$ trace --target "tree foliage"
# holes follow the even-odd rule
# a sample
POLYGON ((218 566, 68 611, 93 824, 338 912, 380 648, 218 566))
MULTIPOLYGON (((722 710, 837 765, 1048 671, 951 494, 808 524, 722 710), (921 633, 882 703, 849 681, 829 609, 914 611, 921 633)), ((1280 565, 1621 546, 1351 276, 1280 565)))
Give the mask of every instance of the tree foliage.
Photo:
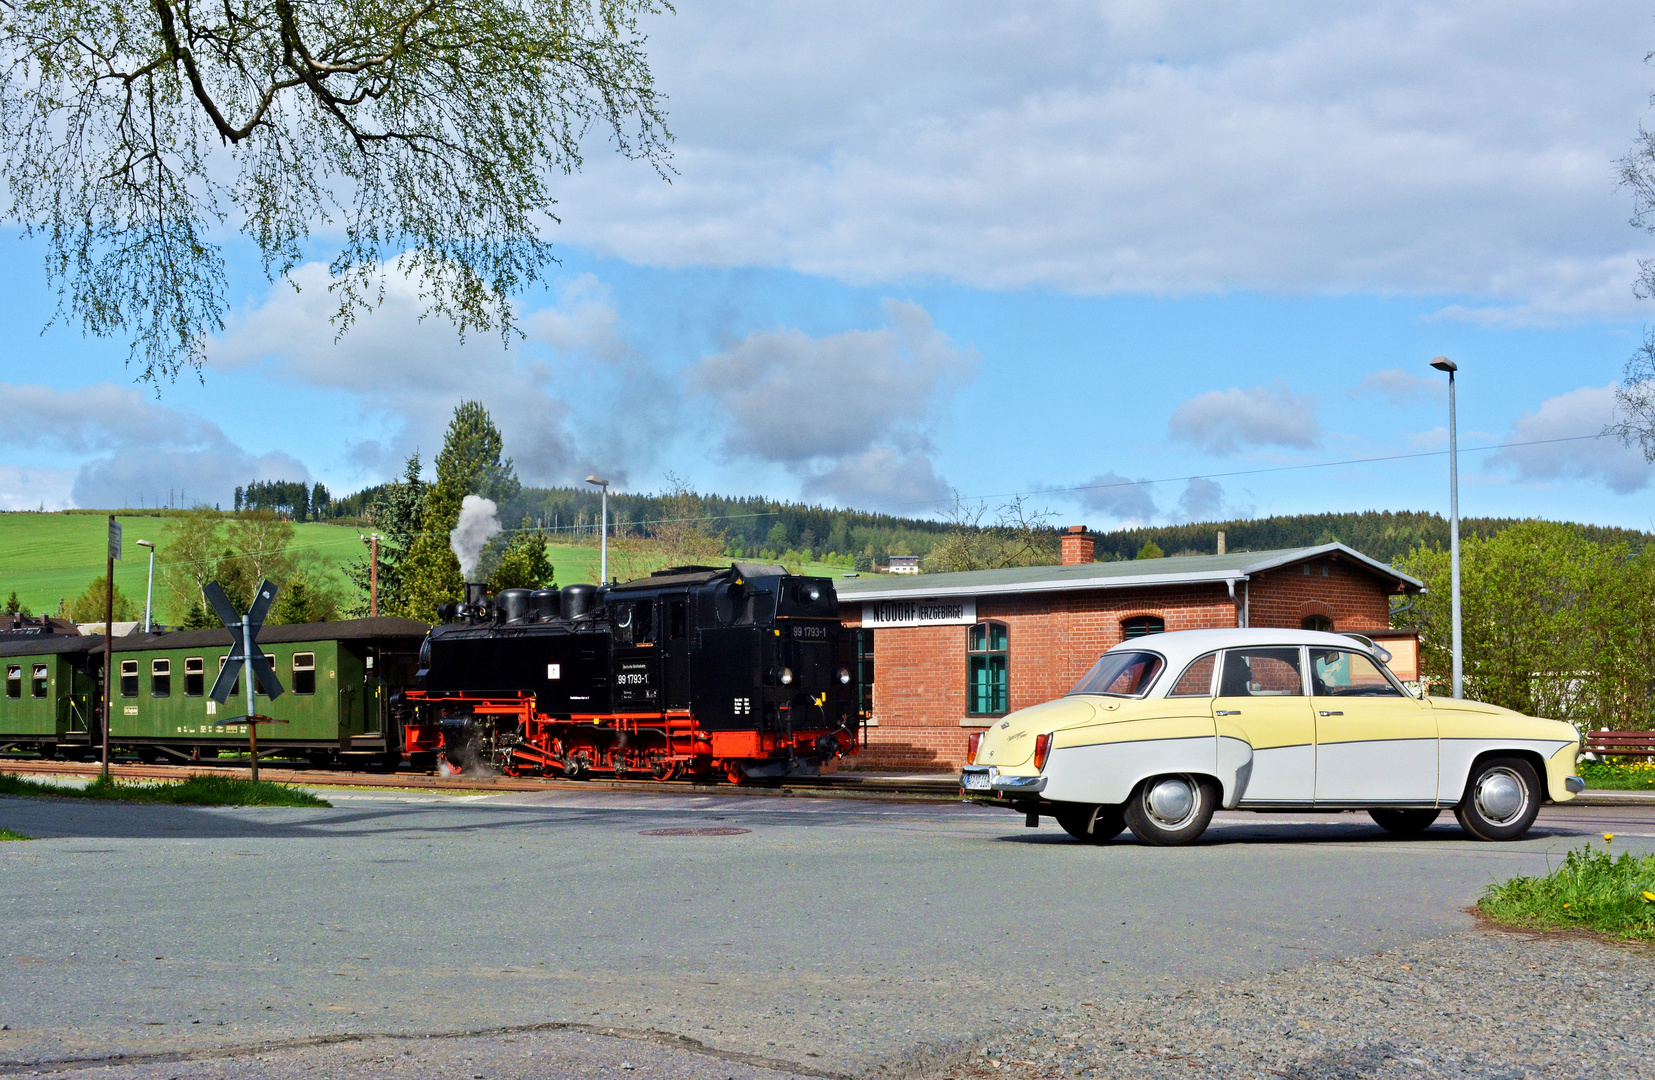
MULTIPOLYGON (((262 579, 270 579, 285 591, 293 581, 300 581, 307 596, 302 611, 319 613, 324 619, 337 617, 338 601, 317 570, 306 567, 306 558, 292 549, 296 526, 267 510, 246 511, 238 515, 227 515, 205 507, 198 507, 174 519, 168 536, 158 551, 158 570, 170 615, 186 628, 218 626, 218 621, 205 602, 203 590, 208 582, 217 581, 236 610, 247 611, 262 579)), ((285 621, 316 621, 308 618, 285 621)))
POLYGON ((450 318, 461 332, 512 327, 511 296, 538 278, 551 253, 540 233, 551 221, 552 177, 581 167, 583 141, 593 127, 606 129, 618 151, 667 171, 667 134, 637 18, 664 9, 656 0, 228 0, 219 6, 183 0, 6 0, 0 7, 0 46, 5 53, 0 122, 13 215, 47 242, 47 275, 59 294, 59 314, 97 335, 127 337, 141 378, 154 380, 201 364, 204 335, 220 328, 226 307, 224 258, 215 237, 226 223, 257 243, 267 275, 279 278, 299 264, 314 229, 344 238, 329 265, 340 331, 381 296, 383 261, 395 257, 434 311, 450 318))
MULTIPOLYGON (((69 602, 66 612, 67 617, 77 623, 104 623, 106 614, 106 597, 107 579, 103 574, 93 580, 82 594, 69 602)), ((116 584, 113 597, 113 621, 120 622, 135 621, 141 617, 141 610, 136 603, 126 596, 116 584)))
POLYGON ((444 444, 436 459, 437 481, 426 489, 420 530, 410 545, 402 566, 408 616, 435 623, 439 605, 461 600, 464 585, 458 560, 450 545, 450 532, 456 527, 464 496, 474 493, 501 503, 515 496, 520 489, 510 458, 503 458, 503 440, 486 409, 479 402, 469 401, 459 404, 446 432, 444 444))
POLYGON ((543 531, 532 527, 532 522, 525 518, 520 528, 511 533, 487 581, 489 591, 496 594, 507 588, 540 589, 554 582, 554 568, 547 555, 546 549, 547 537, 543 531))
POLYGON ((954 528, 924 555, 920 566, 926 572, 951 572, 1053 564, 1059 558, 1059 537, 1049 524, 1051 511, 1035 511, 1020 496, 998 508, 993 524, 983 524, 989 510, 986 503, 970 503, 955 491, 953 506, 946 517, 954 528))
MULTIPOLYGON (((1585 725, 1641 730, 1651 727, 1653 700, 1648 672, 1655 669, 1655 549, 1633 554, 1623 543, 1596 544, 1574 526, 1530 521, 1487 539, 1472 536, 1462 543, 1462 646, 1465 696, 1531 714, 1573 720, 1585 725)), ((1428 591, 1392 616, 1394 624, 1421 632, 1421 668, 1437 693, 1446 693, 1452 679, 1450 558, 1446 552, 1420 549, 1398 564, 1426 583, 1428 591)))
MULTIPOLYGON (((403 478, 399 481, 376 488, 372 499, 365 507, 370 526, 379 534, 378 610, 381 616, 408 616, 410 611, 406 564, 409 551, 423 528, 427 486, 421 475, 423 467, 417 450, 406 460, 403 478)), ((357 618, 369 614, 372 584, 368 557, 344 570, 357 590, 357 599, 350 605, 349 614, 357 618)))

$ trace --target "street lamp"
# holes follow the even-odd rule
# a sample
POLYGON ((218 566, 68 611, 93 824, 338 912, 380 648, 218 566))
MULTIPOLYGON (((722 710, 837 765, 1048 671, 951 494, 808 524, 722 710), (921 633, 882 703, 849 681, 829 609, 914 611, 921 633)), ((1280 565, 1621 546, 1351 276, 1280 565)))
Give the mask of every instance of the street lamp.
POLYGON ((1455 375, 1458 366, 1448 358, 1438 356, 1431 361, 1431 367, 1448 374, 1449 392, 1450 481, 1451 495, 1450 529, 1451 565, 1452 696, 1457 700, 1463 697, 1462 637, 1461 624, 1461 589, 1458 500, 1456 392, 1455 375))
POLYGON ((609 481, 593 475, 586 478, 586 482, 600 487, 602 491, 602 504, 600 534, 601 538, 600 571, 600 584, 608 583, 607 562, 607 489, 609 485, 609 481))
POLYGON ((153 591, 153 574, 155 551, 155 546, 153 542, 139 539, 136 544, 149 549, 149 560, 148 583, 146 591, 146 601, 144 627, 145 634, 151 633, 151 618, 153 591))

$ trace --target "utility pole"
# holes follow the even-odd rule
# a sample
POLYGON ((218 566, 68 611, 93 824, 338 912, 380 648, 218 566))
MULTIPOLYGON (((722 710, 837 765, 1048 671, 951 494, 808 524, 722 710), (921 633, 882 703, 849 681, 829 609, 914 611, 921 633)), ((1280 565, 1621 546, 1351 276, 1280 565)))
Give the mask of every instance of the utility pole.
POLYGON ((150 634, 152 629, 153 572, 155 553, 155 546, 153 542, 141 539, 137 541, 138 545, 149 549, 149 563, 144 624, 144 634, 150 634))
POLYGON ((1456 363, 1445 357, 1436 357, 1431 363, 1431 367, 1449 374, 1449 440, 1451 503, 1450 512, 1452 679, 1452 698, 1463 699, 1463 678, 1461 612, 1461 583, 1457 469, 1456 363))
POLYGON ((593 475, 586 478, 586 482, 600 487, 602 491, 602 503, 600 531, 601 538, 600 545, 600 584, 608 584, 607 559, 607 489, 609 485, 609 481, 593 475))
POLYGON ((380 539, 379 534, 375 533, 362 538, 370 547, 370 617, 378 617, 377 593, 378 589, 378 547, 380 539))

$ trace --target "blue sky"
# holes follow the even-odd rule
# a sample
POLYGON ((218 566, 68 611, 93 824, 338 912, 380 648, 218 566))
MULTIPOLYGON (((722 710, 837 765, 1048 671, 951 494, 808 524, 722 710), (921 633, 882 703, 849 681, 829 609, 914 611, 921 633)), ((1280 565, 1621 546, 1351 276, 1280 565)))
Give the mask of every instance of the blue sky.
POLYGON ((227 234, 236 309, 202 376, 151 389, 132 384, 123 345, 42 326, 51 309, 34 244, 0 240, 0 375, 8 419, 0 439, 0 509, 229 499, 232 486, 252 478, 319 478, 338 493, 390 478, 415 446, 430 454, 455 403, 474 396, 491 408, 526 481, 565 484, 600 470, 628 490, 659 490, 670 471, 706 491, 764 494, 915 515, 937 512, 955 491, 995 502, 1022 491, 1064 523, 1113 525, 1327 510, 1447 508, 1443 457, 1288 471, 1257 470, 1440 450, 1446 442, 1442 379, 1426 365, 1438 353, 1459 362, 1462 447, 1462 485, 1463 513, 1553 517, 1655 529, 1648 464, 1613 440, 1513 445, 1596 433, 1612 420, 1613 387, 1651 312, 1631 294, 1638 260, 1655 255, 1614 178, 1655 88, 1655 11, 1634 4, 928 4, 685 6, 650 23, 652 57, 676 139, 672 183, 593 144, 583 172, 559 184, 558 265, 546 288, 519 298, 525 341, 457 340, 389 266, 386 305, 336 342, 318 263, 295 275, 302 291, 263 280, 249 249, 227 234))

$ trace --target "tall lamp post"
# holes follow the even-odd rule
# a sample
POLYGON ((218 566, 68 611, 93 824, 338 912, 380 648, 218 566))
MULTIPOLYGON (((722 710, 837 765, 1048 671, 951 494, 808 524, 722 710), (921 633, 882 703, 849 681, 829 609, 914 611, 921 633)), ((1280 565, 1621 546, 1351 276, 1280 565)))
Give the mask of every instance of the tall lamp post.
POLYGON ((593 475, 586 478, 586 482, 600 487, 602 491, 602 503, 600 533, 601 538, 600 555, 600 584, 608 583, 607 562, 607 489, 609 485, 609 481, 593 475))
POLYGON ((152 542, 141 539, 135 542, 140 546, 149 549, 149 559, 148 582, 146 590, 146 601, 144 625, 144 633, 151 633, 152 625, 153 574, 155 551, 155 546, 152 542))
POLYGON ((1461 589, 1457 469, 1456 364, 1447 358, 1438 356, 1430 363, 1433 368, 1447 373, 1449 382, 1450 494, 1451 596, 1452 676, 1452 697, 1458 700, 1463 697, 1462 639, 1461 622, 1461 589))

